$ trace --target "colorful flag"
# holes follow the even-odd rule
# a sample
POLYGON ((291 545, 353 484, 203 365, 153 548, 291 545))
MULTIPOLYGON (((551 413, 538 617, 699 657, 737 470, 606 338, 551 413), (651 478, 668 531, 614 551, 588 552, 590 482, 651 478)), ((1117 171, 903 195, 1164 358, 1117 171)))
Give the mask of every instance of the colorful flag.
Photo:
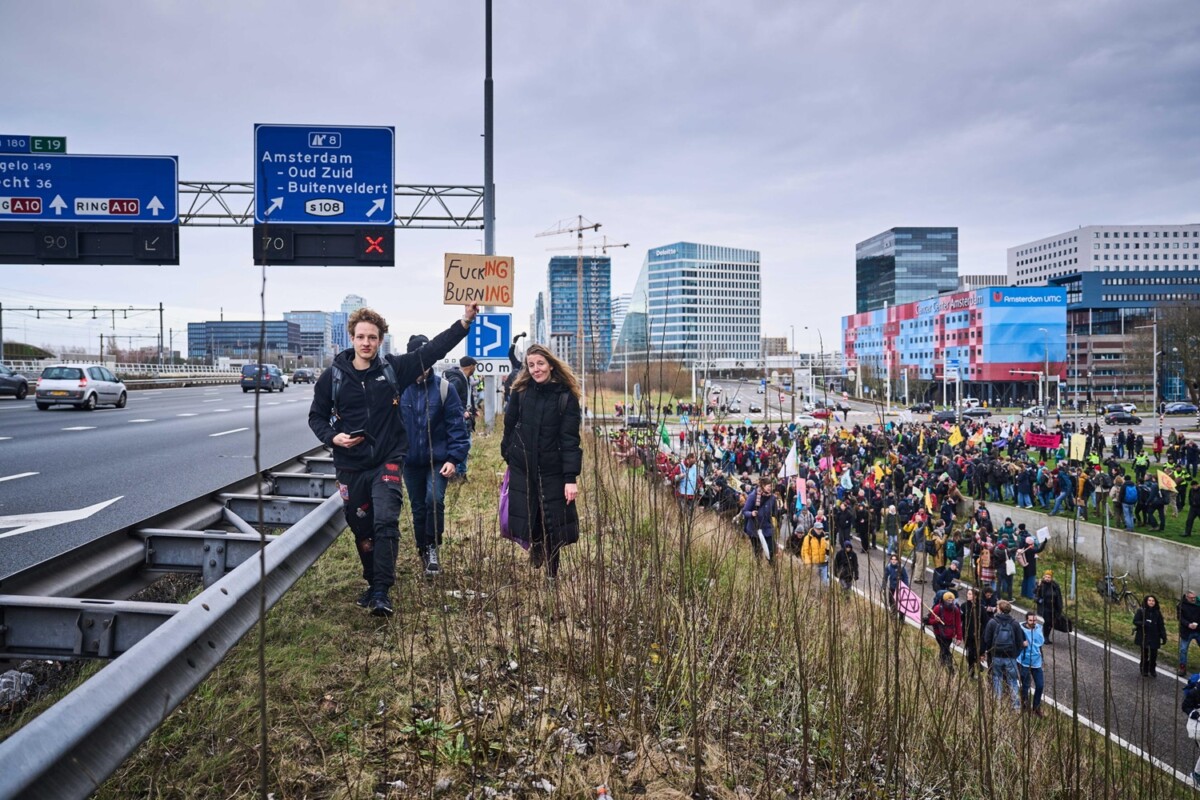
POLYGON ((918 446, 918 450, 923 453, 925 449, 925 441, 924 432, 922 428, 919 437, 918 446))
POLYGON ((930 512, 934 512, 934 503, 932 490, 926 489, 925 498, 925 505, 926 509, 930 512))
POLYGON ((797 493, 801 507, 807 505, 807 481, 798 477, 796 479, 797 489, 797 493))
POLYGON ((879 464, 875 464, 874 469, 874 477, 876 482, 882 481, 884 477, 884 470, 879 464))
POLYGON ((1177 485, 1174 479, 1164 471, 1160 470, 1157 473, 1158 484, 1161 491, 1168 492, 1173 492, 1177 491, 1177 485))
POLYGON ((962 442, 964 438, 960 428, 955 425, 951 433, 948 442, 951 447, 955 447, 962 442))
POLYGON ((920 625, 922 621, 921 616, 922 603, 919 595, 913 592, 907 584, 900 582, 895 593, 896 606, 899 611, 920 625))

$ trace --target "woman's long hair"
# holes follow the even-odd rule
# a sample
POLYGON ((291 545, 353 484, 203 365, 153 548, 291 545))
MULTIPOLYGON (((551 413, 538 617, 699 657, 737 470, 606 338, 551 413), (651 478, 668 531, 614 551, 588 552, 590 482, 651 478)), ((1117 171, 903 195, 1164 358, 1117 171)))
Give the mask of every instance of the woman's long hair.
MULTIPOLYGON (((564 384, 577 400, 581 400, 581 393, 578 381, 571 368, 563 361, 558 358, 545 346, 538 344, 533 344, 525 352, 526 363, 530 355, 540 355, 545 358, 551 368, 549 382, 564 384)), ((524 391, 529 383, 534 382, 526 365, 523 367, 514 380, 511 389, 514 392, 524 391)))

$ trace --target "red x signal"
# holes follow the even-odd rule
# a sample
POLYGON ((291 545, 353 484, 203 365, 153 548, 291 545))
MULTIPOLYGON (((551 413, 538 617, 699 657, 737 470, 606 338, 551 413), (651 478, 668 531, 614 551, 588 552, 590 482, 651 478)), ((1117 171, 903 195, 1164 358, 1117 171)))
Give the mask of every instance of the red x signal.
POLYGON ((382 246, 385 238, 383 235, 374 238, 366 234, 365 239, 367 246, 365 250, 365 254, 377 253, 383 255, 384 251, 382 246))

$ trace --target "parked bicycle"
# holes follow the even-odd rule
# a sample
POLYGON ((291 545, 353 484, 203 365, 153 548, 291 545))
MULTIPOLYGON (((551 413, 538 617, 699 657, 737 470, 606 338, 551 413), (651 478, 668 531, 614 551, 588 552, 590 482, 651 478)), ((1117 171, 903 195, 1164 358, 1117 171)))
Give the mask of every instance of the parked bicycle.
POLYGON ((1106 600, 1115 605, 1123 605, 1126 610, 1132 613, 1138 608, 1139 602, 1133 592, 1128 589, 1128 580, 1129 572, 1115 578, 1110 573, 1096 583, 1096 591, 1106 600), (1117 588, 1117 581, 1120 581, 1120 589, 1117 588))

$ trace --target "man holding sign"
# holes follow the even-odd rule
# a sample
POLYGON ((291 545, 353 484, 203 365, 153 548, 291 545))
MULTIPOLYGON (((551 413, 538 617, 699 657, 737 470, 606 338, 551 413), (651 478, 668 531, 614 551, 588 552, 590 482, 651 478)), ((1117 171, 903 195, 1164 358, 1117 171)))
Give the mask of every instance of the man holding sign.
POLYGON ((332 448, 334 465, 347 523, 354 534, 365 580, 370 584, 356 602, 376 616, 390 616, 394 611, 388 595, 394 581, 399 537, 398 520, 403 503, 402 468, 408 448, 408 435, 398 411, 401 393, 464 339, 479 309, 476 303, 466 304, 464 316, 432 340, 402 356, 380 356, 379 349, 388 328, 386 320, 370 308, 359 308, 347 320, 353 348, 339 353, 317 381, 309 414, 309 427, 322 443, 332 448))

